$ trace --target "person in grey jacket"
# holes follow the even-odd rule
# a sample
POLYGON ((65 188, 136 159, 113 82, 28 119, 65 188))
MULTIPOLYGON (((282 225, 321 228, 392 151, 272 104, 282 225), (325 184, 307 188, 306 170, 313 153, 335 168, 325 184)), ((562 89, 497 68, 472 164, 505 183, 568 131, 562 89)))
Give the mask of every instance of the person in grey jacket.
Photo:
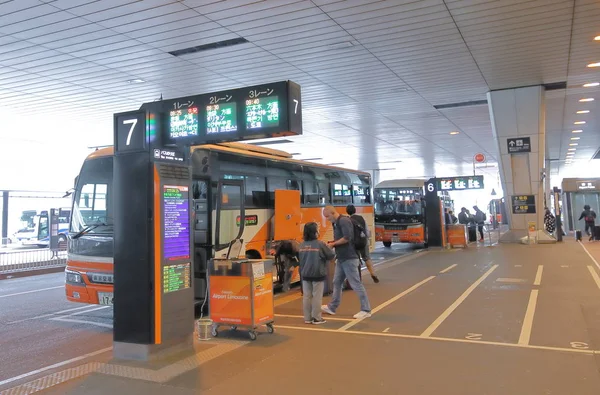
POLYGON ((319 235, 318 224, 314 222, 305 224, 303 235, 304 242, 299 247, 299 260, 300 272, 302 280, 303 296, 303 311, 305 323, 318 325, 326 322, 322 317, 321 307, 324 288, 324 283, 327 273, 327 262, 331 260, 335 257, 333 250, 328 247, 323 241, 318 240, 319 235))

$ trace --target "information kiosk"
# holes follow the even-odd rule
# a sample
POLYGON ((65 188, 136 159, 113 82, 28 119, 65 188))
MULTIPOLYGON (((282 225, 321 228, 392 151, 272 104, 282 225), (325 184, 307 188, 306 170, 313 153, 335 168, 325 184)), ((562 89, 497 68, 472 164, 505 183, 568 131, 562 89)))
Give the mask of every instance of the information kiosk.
MULTIPOLYGON (((116 358, 147 360, 161 352, 191 349, 194 326, 194 298, 199 293, 206 293, 211 285, 206 283, 206 275, 198 279, 195 275, 207 272, 208 261, 231 242, 219 233, 219 218, 215 229, 209 229, 208 195, 194 192, 193 177, 197 174, 208 174, 209 163, 191 163, 190 146, 195 145, 302 134, 300 87, 289 80, 270 84, 147 103, 138 110, 114 115, 114 156, 112 201, 114 218, 103 218, 105 226, 114 224, 114 352, 116 358)), ((237 187, 243 196, 243 183, 231 180, 226 183, 219 181, 218 203, 224 201, 223 186, 237 187)), ((251 326, 272 322, 272 315, 260 313, 260 317, 252 316, 251 326)), ((252 291, 253 311, 257 309, 257 298, 268 294, 252 291)), ((252 290, 256 290, 257 275, 252 271, 252 290)), ((262 280, 260 285, 264 290, 270 286, 272 302, 272 285, 262 280)), ((254 262, 247 267, 258 268, 254 262)), ((241 220, 240 233, 245 224, 241 220)), ((212 268, 221 266, 214 262, 212 268)))

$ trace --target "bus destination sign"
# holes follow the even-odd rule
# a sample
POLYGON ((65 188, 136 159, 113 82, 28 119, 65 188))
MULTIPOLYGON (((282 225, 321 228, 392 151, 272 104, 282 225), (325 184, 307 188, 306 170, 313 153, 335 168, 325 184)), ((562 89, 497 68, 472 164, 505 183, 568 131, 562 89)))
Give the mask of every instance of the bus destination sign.
POLYGON ((437 183, 438 191, 450 191, 471 190, 475 190, 484 189, 484 185, 483 176, 465 176, 463 177, 454 177, 438 178, 437 183))
POLYGON ((142 109, 146 108, 151 112, 157 112, 156 117, 163 120, 157 122, 158 133, 162 136, 163 145, 191 145, 293 135, 302 135, 301 89, 299 85, 291 81, 284 81, 274 83, 180 98, 143 104, 142 109))

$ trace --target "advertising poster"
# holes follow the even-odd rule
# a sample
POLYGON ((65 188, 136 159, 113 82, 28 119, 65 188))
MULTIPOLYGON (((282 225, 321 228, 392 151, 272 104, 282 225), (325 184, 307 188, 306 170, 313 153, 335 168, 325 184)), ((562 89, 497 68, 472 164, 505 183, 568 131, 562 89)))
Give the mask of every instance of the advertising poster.
POLYGON ((274 315, 273 288, 272 276, 264 276, 263 278, 254 280, 254 297, 255 319, 257 324, 273 321, 274 315))
POLYGON ((222 324, 239 325, 252 325, 251 314, 250 283, 247 277, 223 276, 215 276, 210 278, 210 306, 211 318, 213 322, 222 324))

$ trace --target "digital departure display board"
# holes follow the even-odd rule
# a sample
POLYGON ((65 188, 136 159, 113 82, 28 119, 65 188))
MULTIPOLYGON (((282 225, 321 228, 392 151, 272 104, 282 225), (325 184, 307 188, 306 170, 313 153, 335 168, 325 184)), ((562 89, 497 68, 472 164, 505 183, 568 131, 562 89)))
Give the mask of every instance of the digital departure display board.
POLYGON ((190 107, 186 109, 171 110, 169 114, 169 134, 170 138, 194 137, 199 135, 198 107, 190 107))
POLYGON ((279 101, 277 96, 272 96, 270 97, 250 99, 246 100, 246 129, 254 129, 266 127, 279 126, 279 101))
POLYGON ((283 81, 274 83, 174 99, 145 103, 141 108, 149 110, 149 130, 151 142, 162 147, 173 145, 187 146, 200 144, 294 135, 302 135, 302 107, 300 86, 291 81, 283 81), (157 136, 159 140, 153 140, 153 136, 157 136))
POLYGON ((189 262, 188 263, 168 265, 163 266, 163 293, 173 292, 192 287, 191 286, 191 266, 189 262))
POLYGON ((207 128, 206 130, 208 135, 232 132, 237 131, 237 119, 236 102, 232 103, 213 104, 206 107, 206 124, 207 128))
POLYGON ((189 259, 190 255, 190 238, 189 199, 189 188, 186 186, 180 186, 164 185, 163 190, 164 212, 163 211, 164 221, 164 236, 163 251, 164 259, 168 260, 189 259))

